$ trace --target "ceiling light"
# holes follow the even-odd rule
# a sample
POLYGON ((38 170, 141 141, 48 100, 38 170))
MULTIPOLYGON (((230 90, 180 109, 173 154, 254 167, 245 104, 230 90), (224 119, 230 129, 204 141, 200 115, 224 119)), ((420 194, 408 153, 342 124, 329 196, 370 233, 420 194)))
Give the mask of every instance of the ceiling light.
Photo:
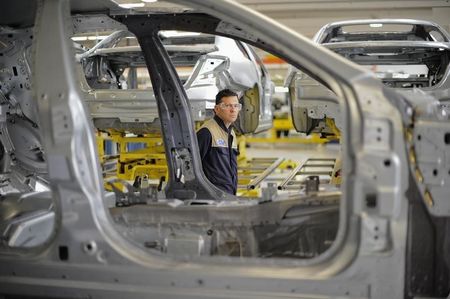
POLYGON ((372 23, 368 25, 371 26, 369 27, 376 28, 383 27, 383 24, 379 23, 372 23))
POLYGON ((160 31, 160 34, 164 37, 168 38, 173 37, 181 37, 196 36, 201 34, 197 32, 188 32, 173 30, 163 30, 165 31, 160 31))
POLYGON ((143 2, 148 3, 153 3, 158 1, 156 0, 140 0, 143 2))
POLYGON ((74 41, 85 41, 87 40, 87 36, 77 36, 70 38, 74 41))
POLYGON ((274 90, 276 94, 277 93, 285 93, 289 92, 289 88, 288 87, 280 86, 275 86, 274 90))
POLYGON ((144 7, 145 5, 145 3, 141 3, 143 2, 139 3, 127 3, 119 4, 120 7, 128 9, 135 8, 144 7))

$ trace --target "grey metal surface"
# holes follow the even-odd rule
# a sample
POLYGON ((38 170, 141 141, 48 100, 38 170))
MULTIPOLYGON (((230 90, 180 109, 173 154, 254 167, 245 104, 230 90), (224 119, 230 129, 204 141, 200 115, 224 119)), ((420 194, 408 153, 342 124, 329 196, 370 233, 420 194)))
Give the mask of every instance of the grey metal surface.
MULTIPOLYGON (((450 42, 450 34, 445 31, 441 26, 433 22, 423 20, 407 19, 396 19, 394 18, 390 19, 386 18, 384 19, 373 19, 353 20, 349 20, 334 22, 325 25, 318 31, 314 37, 314 40, 319 43, 322 43, 324 38, 329 34, 333 34, 335 29, 347 26, 364 25, 375 24, 398 25, 412 25, 412 30, 416 35, 418 31, 419 33, 425 35, 432 31, 437 31, 445 38, 444 42, 450 42)), ((394 35, 398 33, 394 31, 390 33, 394 35)))
MULTIPOLYGON (((377 19, 375 20, 356 20, 336 22, 325 25, 317 32, 313 40, 327 48, 352 61, 371 69, 374 73, 387 86, 395 88, 412 89, 419 88, 428 92, 434 92, 438 90, 447 90, 450 86, 450 67, 449 62, 450 50, 450 35, 440 26, 432 22, 418 20, 400 19, 377 19), (401 25, 401 28, 388 28, 383 31, 375 26, 370 29, 369 24, 380 26, 401 25), (345 28, 365 25, 365 27, 357 30, 347 32, 345 28), (408 73, 407 67, 425 70, 408 73)), ((321 121, 325 117, 335 120, 337 128, 342 129, 342 122, 341 113, 335 102, 335 96, 331 90, 310 76, 291 68, 284 84, 290 88, 291 111, 302 117, 294 118, 294 124, 297 131, 311 133, 314 129, 327 134, 321 121)))
MULTIPOLYGON (((192 73, 183 79, 186 92, 192 112, 193 121, 203 121, 212 117, 215 103, 215 96, 221 89, 228 88, 237 92, 244 106, 236 126, 242 133, 256 133, 272 128, 271 98, 274 91, 274 85, 266 69, 257 55, 251 47, 239 41, 220 36, 208 35, 191 35, 175 37, 165 37, 162 30, 158 35, 162 38, 162 42, 174 65, 178 67, 193 67, 192 73)), ((127 82, 128 87, 121 82, 122 75, 125 69, 130 68, 130 72, 137 67, 146 67, 141 47, 137 46, 115 46, 125 37, 134 36, 126 30, 120 30, 113 33, 90 49, 83 53, 77 54, 77 59, 82 62, 84 74, 88 79, 84 87, 87 98, 104 98, 110 100, 109 106, 117 105, 116 98, 121 100, 120 109, 116 109, 117 122, 105 122, 112 125, 113 129, 124 131, 125 129, 138 134, 142 133, 142 126, 133 122, 142 122, 144 114, 153 115, 157 114, 156 104, 151 88, 145 92, 150 103, 137 106, 134 101, 123 101, 122 97, 135 99, 135 94, 144 92, 136 89, 137 82, 127 82), (121 96, 116 97, 115 92, 118 88, 121 96)), ((104 129, 105 121, 100 118, 108 118, 112 111, 105 106, 90 102, 90 106, 95 122, 103 125, 98 129, 104 129)), ((81 22, 93 22, 100 17, 95 15, 91 20, 79 16, 73 21, 77 26, 81 22)), ((165 23, 166 29, 176 28, 175 17, 168 17, 165 23)), ((201 28, 193 27, 193 31, 201 28)))
MULTIPOLYGON (((191 14, 182 17, 180 26, 196 22, 206 25, 205 32, 219 28, 224 35, 233 36, 272 52, 318 79, 336 93, 343 120, 342 155, 343 164, 341 193, 286 196, 271 196, 267 202, 230 197, 223 201, 222 193, 206 182, 200 169, 198 149, 186 95, 164 48, 155 35, 152 20, 162 17, 157 15, 129 15, 117 18, 128 24, 131 30, 137 32, 148 64, 153 66, 152 77, 171 174, 166 198, 143 205, 115 209, 112 214, 124 221, 115 223, 104 203, 105 198, 92 125, 75 70, 75 54, 69 40, 71 19, 67 1, 45 0, 40 3, 34 30, 33 93, 39 109, 39 129, 48 167, 50 188, 55 214, 55 228, 45 242, 33 248, 12 248, 1 242, 0 249, 0 295, 8 297, 170 298, 408 298, 416 296, 448 296, 448 215, 438 218, 423 208, 425 194, 406 153, 413 143, 420 163, 437 152, 440 158, 448 156, 449 148, 445 138, 449 131, 449 121, 434 113, 425 113, 435 106, 420 94, 404 95, 385 89, 379 81, 364 70, 270 20, 230 1, 182 1, 214 16, 191 14), (417 134, 431 127, 442 141, 434 142, 439 151, 431 152, 419 143, 409 141, 404 133, 417 122, 417 134), (231 240, 227 247, 216 247, 222 255, 200 255, 207 252, 208 232, 211 225, 217 226, 216 240, 231 240), (149 235, 161 237, 168 246, 165 253, 154 246, 157 242, 148 242, 149 235), (246 241, 249 255, 234 257, 235 249, 246 241), (432 281, 423 289, 415 286, 423 286, 426 278, 432 281), (423 215, 418 222, 416 207, 423 215), (191 200, 179 201, 183 194, 191 200), (421 237, 426 237, 426 244, 420 244, 421 237), (187 179, 183 182, 177 168, 187 179), (304 244, 316 244, 306 249, 304 244)), ((449 190, 448 185, 436 185, 427 177, 428 190, 439 206, 448 202, 440 195, 449 190)), ((432 166, 447 167, 434 160, 432 166)))
POLYGON ((32 104, 30 100, 32 96, 31 81, 31 70, 30 65, 31 61, 31 47, 33 32, 31 28, 17 30, 3 26, 0 31, 0 36, 1 44, 0 49, 5 56, 4 63, 1 67, 0 78, 2 84, 0 89, 3 95, 8 96, 10 108, 10 113, 25 116, 33 124, 37 124, 37 118, 36 107, 32 104))
POLYGON ((432 93, 425 97, 423 95, 420 97, 413 93, 409 92, 405 92, 414 119, 414 126, 410 125, 407 131, 409 165, 414 174, 419 189, 428 210, 431 214, 441 217, 450 215, 450 203, 446 189, 449 179, 450 162, 448 159, 448 149, 450 142, 450 116, 446 107, 441 104, 446 101, 433 101, 432 93), (440 125, 431 119, 438 119, 446 125, 440 125))
POLYGON ((0 238, 8 247, 17 248, 31 248, 40 245, 48 240, 54 229, 55 221, 55 212, 53 211, 51 192, 33 192, 21 194, 17 193, 4 194, 0 204, 0 238))
POLYGON ((22 29, 15 29, 7 27, 0 27, 0 33, 2 62, 0 70, 0 165, 1 172, 0 177, 0 194, 5 195, 12 192, 24 192, 33 190, 33 185, 37 177, 46 177, 47 167, 41 142, 41 135, 38 125, 38 117, 35 103, 33 102, 31 64, 31 45, 34 31, 30 28, 22 29))

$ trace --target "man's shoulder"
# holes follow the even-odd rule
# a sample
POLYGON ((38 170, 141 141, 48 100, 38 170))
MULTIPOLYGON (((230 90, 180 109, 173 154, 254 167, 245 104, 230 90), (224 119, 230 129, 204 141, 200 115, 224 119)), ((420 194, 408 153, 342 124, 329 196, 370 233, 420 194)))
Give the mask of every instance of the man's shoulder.
POLYGON ((211 138, 212 135, 210 131, 207 127, 203 127, 203 125, 197 132, 196 134, 198 138, 211 138))
POLYGON ((211 132, 220 128, 215 120, 213 118, 204 122, 203 124, 198 131, 205 129, 211 132))
POLYGON ((215 118, 212 118, 204 122, 200 128, 201 129, 206 128, 210 128, 212 126, 216 126, 217 124, 217 122, 213 119, 215 118))

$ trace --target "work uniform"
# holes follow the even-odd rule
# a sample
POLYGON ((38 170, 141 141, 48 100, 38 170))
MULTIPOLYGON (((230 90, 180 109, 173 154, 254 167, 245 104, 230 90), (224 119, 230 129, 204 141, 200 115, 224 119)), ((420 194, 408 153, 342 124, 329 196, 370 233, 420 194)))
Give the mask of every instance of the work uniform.
POLYGON ((203 170, 209 181, 222 190, 231 194, 236 194, 237 186, 237 157, 238 153, 235 133, 231 126, 227 129, 223 122, 218 116, 214 116, 214 118, 209 120, 203 124, 201 128, 198 130, 197 135, 202 163, 203 170))

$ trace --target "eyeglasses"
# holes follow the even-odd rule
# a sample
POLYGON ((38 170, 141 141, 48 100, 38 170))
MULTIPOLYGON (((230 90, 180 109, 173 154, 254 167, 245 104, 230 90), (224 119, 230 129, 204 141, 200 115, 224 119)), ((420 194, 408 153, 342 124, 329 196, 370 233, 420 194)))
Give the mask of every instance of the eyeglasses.
POLYGON ((240 110, 242 109, 242 105, 241 103, 233 104, 229 104, 221 103, 218 105, 221 109, 226 110, 231 110, 233 108, 236 110, 240 110))

